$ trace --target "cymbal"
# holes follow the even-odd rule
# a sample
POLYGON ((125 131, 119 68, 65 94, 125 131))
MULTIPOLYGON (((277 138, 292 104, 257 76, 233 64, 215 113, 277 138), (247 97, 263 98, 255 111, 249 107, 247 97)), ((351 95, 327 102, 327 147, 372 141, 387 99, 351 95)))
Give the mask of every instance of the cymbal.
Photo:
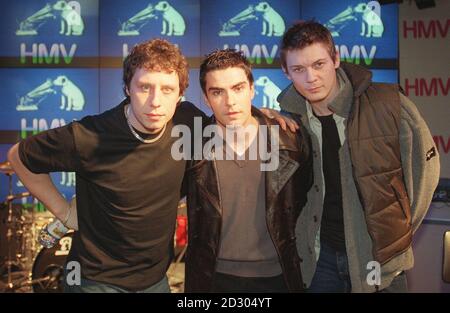
POLYGON ((5 161, 7 162, 0 163, 0 173, 2 173, 6 175, 11 175, 15 173, 9 161, 5 161))

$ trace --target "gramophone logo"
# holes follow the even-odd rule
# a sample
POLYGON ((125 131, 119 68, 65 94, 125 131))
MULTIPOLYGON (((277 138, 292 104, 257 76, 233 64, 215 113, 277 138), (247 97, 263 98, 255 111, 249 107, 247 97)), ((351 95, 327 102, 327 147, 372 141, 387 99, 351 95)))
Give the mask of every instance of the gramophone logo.
POLYGON ((256 5, 249 5, 247 9, 243 10, 223 24, 221 30, 218 35, 221 37, 234 36, 240 36, 240 31, 251 22, 260 22, 262 27, 261 35, 271 37, 273 36, 278 37, 282 36, 285 30, 285 23, 281 15, 277 12, 266 2, 261 2, 256 5))
POLYGON ((41 9, 27 18, 19 24, 19 29, 16 30, 16 35, 21 36, 31 36, 38 35, 38 29, 43 25, 48 22, 56 19, 60 19, 60 29, 59 34, 67 36, 79 36, 83 34, 84 28, 84 23, 80 13, 80 5, 78 1, 70 1, 68 2, 60 0, 52 4, 48 3, 41 9))
POLYGON ((359 16, 361 23, 361 29, 360 36, 369 38, 371 37, 378 38, 382 37, 384 30, 384 26, 381 17, 381 11, 379 1, 371 1, 367 3, 360 2, 355 6, 349 6, 343 11, 324 24, 330 31, 333 37, 338 37, 341 35, 341 31, 351 23, 359 20, 359 16))
POLYGON ((51 95, 60 95, 60 104, 59 108, 62 110, 71 111, 79 111, 83 110, 85 103, 85 99, 81 90, 66 76, 61 75, 52 80, 53 79, 48 79, 43 83, 35 88, 19 99, 16 108, 17 111, 37 111, 41 102, 51 95))
POLYGON ((277 96, 281 93, 281 89, 272 81, 266 76, 260 76, 255 82, 256 90, 256 94, 259 94, 262 90, 263 98, 262 108, 267 108, 274 109, 280 111, 281 109, 277 100, 277 96))
POLYGON ((118 32, 118 36, 135 36, 140 35, 140 30, 148 23, 152 20, 160 19, 162 24, 161 35, 170 36, 183 36, 186 29, 185 21, 181 14, 167 1, 159 1, 156 5, 150 4, 144 9, 137 13, 126 21, 121 24, 121 28, 118 32))

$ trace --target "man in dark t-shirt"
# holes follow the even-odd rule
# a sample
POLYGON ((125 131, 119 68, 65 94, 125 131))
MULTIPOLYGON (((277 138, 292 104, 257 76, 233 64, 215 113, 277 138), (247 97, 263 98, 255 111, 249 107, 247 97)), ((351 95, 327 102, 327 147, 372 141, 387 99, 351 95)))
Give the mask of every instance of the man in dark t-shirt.
POLYGON ((66 126, 50 130, 26 139, 12 148, 8 156, 21 181, 55 216, 69 227, 80 230, 75 233, 68 261, 77 261, 80 265, 82 285, 65 286, 65 290, 71 292, 127 292, 132 291, 169 292, 166 273, 171 257, 176 214, 185 167, 185 160, 176 160, 171 157, 171 148, 175 138, 171 137, 172 127, 177 124, 191 125, 194 115, 200 116, 205 115, 188 102, 180 103, 180 99, 188 85, 188 67, 185 58, 175 46, 164 40, 156 39, 135 46, 125 60, 123 77, 126 99, 111 110, 95 116, 88 116, 77 122, 73 122, 66 126), (77 184, 76 189, 77 207, 72 209, 53 184, 48 173, 57 171, 76 171, 77 184))

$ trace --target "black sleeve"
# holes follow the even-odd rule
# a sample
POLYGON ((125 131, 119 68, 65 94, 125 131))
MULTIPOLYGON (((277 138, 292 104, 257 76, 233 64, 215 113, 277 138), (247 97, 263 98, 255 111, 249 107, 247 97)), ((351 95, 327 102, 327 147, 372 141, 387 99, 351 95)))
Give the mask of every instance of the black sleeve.
POLYGON ((305 196, 304 202, 302 206, 306 203, 307 199, 306 198, 307 193, 311 188, 313 184, 314 180, 313 169, 313 154, 312 143, 311 138, 307 130, 301 122, 300 117, 294 114, 291 114, 291 117, 293 117, 299 125, 300 127, 297 132, 297 136, 300 146, 301 155, 303 156, 302 160, 303 166, 301 184, 301 188, 306 191, 305 196))
POLYGON ((298 117, 294 114, 289 112, 282 109, 280 112, 281 115, 288 117, 297 121, 296 118, 298 117))
POLYGON ((295 120, 300 127, 299 128, 296 133, 298 142, 300 149, 300 154, 301 158, 298 161, 302 164, 300 172, 301 173, 300 186, 301 190, 305 190, 304 196, 304 200, 301 205, 302 208, 306 202, 306 197, 307 193, 311 188, 313 184, 314 180, 313 169, 313 153, 311 137, 308 131, 302 123, 300 115, 292 113, 282 110, 281 113, 286 116, 295 120))
POLYGON ((62 127, 49 130, 28 138, 20 142, 19 147, 19 157, 27 169, 36 174, 65 171, 68 172, 76 171, 78 168, 79 160, 74 142, 73 127, 73 123, 62 127))
POLYGON ((184 198, 187 194, 188 190, 188 173, 187 175, 189 161, 186 161, 186 164, 183 179, 180 192, 180 199, 184 198))
POLYGON ((204 119, 208 118, 207 115, 193 104, 192 103, 187 101, 184 101, 180 103, 180 104, 177 108, 175 114, 173 118, 173 121, 175 125, 179 124, 183 124, 188 126, 192 129, 191 127, 193 127, 194 117, 200 117, 204 119))

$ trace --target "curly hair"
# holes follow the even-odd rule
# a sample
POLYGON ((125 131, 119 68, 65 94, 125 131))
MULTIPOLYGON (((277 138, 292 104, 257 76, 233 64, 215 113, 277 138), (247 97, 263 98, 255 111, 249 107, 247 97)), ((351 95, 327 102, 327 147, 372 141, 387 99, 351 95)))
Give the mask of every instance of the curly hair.
POLYGON ((177 47, 166 40, 162 39, 153 39, 141 43, 134 46, 129 54, 125 59, 123 65, 123 90, 128 99, 128 96, 126 90, 129 89, 130 83, 137 69, 142 68, 149 70, 169 72, 169 73, 174 71, 178 74, 179 80, 180 95, 183 95, 189 84, 188 64, 185 58, 177 47))

